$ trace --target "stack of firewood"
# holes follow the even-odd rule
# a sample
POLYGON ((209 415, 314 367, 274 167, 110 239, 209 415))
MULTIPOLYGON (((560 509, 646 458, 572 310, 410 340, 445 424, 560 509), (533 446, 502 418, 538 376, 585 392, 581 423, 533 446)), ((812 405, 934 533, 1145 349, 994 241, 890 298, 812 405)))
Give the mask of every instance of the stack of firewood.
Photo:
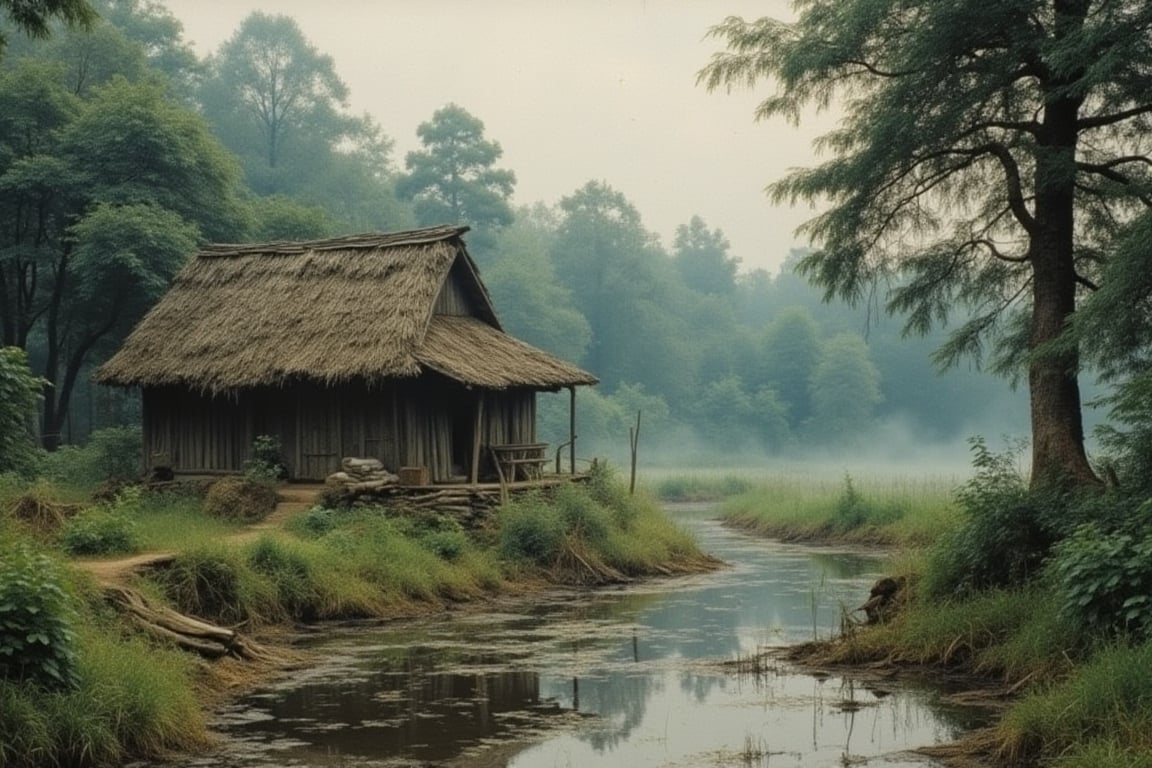
POLYGON ((379 490, 397 483, 399 479, 397 475, 387 471, 378 459, 370 458, 356 458, 346 457, 341 461, 342 471, 331 474, 326 480, 327 484, 343 488, 350 491, 359 492, 379 490))

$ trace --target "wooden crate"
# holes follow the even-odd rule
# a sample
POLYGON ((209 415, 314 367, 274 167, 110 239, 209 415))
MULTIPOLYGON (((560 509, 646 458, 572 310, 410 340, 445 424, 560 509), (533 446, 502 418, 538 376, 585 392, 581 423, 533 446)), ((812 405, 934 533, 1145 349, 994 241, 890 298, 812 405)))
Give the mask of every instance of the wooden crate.
POLYGON ((429 469, 424 466, 419 466, 415 467, 401 467, 398 472, 399 478, 399 484, 407 486, 422 486, 430 484, 429 469))

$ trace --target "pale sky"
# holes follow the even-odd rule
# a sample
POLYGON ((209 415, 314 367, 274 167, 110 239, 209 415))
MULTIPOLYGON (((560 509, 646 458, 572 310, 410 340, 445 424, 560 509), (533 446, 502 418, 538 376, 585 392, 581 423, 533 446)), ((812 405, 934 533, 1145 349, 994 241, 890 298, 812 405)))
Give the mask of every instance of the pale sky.
POLYGON ((415 128, 451 101, 483 120, 488 138, 499 141, 505 153, 499 165, 517 173, 515 204, 555 203, 590 180, 603 180, 625 195, 639 210, 647 228, 658 233, 669 249, 677 226, 700 214, 711 228, 723 229, 744 269, 776 269, 791 248, 802 244, 793 230, 814 213, 807 207, 772 206, 762 190, 790 168, 814 164, 811 141, 831 125, 829 118, 796 128, 784 122, 754 123, 753 108, 769 90, 708 93, 695 83, 696 75, 722 43, 705 37, 708 28, 729 16, 790 18, 790 0, 327 0, 162 0, 185 26, 185 35, 201 55, 215 51, 252 10, 294 16, 308 41, 335 60, 336 70, 350 88, 352 111, 371 114, 395 143, 394 161, 401 170, 406 153, 420 147, 415 128))

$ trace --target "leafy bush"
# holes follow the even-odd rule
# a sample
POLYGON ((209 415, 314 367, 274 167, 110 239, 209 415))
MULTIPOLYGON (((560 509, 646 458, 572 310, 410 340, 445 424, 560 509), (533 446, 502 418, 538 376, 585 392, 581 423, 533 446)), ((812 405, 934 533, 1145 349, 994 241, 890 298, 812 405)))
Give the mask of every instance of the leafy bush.
POLYGON ((131 479, 140 477, 143 465, 142 456, 142 429, 137 426, 103 428, 93 432, 86 447, 89 453, 93 469, 100 479, 131 479))
POLYGON ((204 510, 208 515, 225 519, 251 521, 262 519, 272 512, 276 505, 277 497, 275 489, 266 482, 243 478, 224 478, 212 484, 205 498, 204 510))
POLYGON ((11 472, 24 476, 34 474, 39 459, 39 455, 33 427, 44 381, 31 373, 24 350, 16 347, 0 347, 0 473, 11 472))
POLYGON ((973 438, 972 445, 976 475, 957 492, 958 503, 967 514, 964 524, 957 530, 941 539, 931 552, 928 570, 923 583, 928 595, 937 597, 964 592, 1017 585, 1039 572, 1045 558, 1068 524, 1069 501, 1051 492, 1030 491, 1025 480, 1015 468, 1016 451, 994 454, 986 446, 982 438, 973 438))
MULTIPOLYGON (((566 534, 575 535, 583 541, 595 545, 601 545, 608 540, 613 526, 613 521, 609 509, 598 502, 594 485, 591 493, 587 493, 571 485, 558 488, 553 503, 562 521, 566 534)), ((620 508, 627 508, 621 503, 620 508)))
POLYGON ((1058 546, 1052 566, 1062 600, 1062 613, 1085 628, 1116 636, 1127 635, 1152 636, 1152 531, 1139 536, 1123 532, 1104 533, 1095 524, 1085 524, 1058 546))
POLYGON ((469 540, 467 534, 461 529, 445 530, 429 531, 420 537, 420 543, 443 560, 456 561, 469 549, 469 540))
POLYGON ((308 534, 314 536, 324 536, 335 528, 337 521, 335 512, 327 507, 317 505, 310 508, 300 520, 300 527, 308 534))
POLYGON ((73 633, 68 599, 53 561, 45 555, 34 553, 22 545, 0 550, 0 678, 32 681, 51 688, 71 688, 77 680, 73 633))
POLYGON ((142 458, 142 433, 138 426, 103 428, 93 432, 87 444, 82 446, 65 445, 44 456, 42 474, 47 478, 64 486, 94 486, 109 480, 132 480, 141 476, 142 458))
POLYGON ((102 506, 83 511, 68 521, 61 532, 60 542, 65 551, 73 555, 96 555, 130 553, 140 549, 134 521, 124 513, 112 507, 102 506))
POLYGON ((541 565, 551 565, 559 556, 565 533, 565 525, 557 509, 540 495, 527 495, 501 508, 499 515, 500 530, 499 539, 501 553, 510 560, 525 560, 541 565))
POLYGON ((244 475, 251 480, 282 480, 288 478, 288 472, 282 456, 282 446, 278 437, 270 435, 260 435, 255 438, 251 451, 252 458, 244 462, 244 475))

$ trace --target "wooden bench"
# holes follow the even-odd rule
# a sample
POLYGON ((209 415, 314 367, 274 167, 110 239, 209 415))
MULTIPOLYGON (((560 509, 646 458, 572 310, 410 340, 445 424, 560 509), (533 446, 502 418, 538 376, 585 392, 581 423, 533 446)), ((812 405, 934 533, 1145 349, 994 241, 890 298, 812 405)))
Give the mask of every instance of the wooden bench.
POLYGON ((518 474, 522 472, 525 479, 539 478, 543 471, 543 467, 547 462, 547 443, 523 443, 519 444, 490 444, 489 449, 498 473, 502 482, 516 482, 518 474))

